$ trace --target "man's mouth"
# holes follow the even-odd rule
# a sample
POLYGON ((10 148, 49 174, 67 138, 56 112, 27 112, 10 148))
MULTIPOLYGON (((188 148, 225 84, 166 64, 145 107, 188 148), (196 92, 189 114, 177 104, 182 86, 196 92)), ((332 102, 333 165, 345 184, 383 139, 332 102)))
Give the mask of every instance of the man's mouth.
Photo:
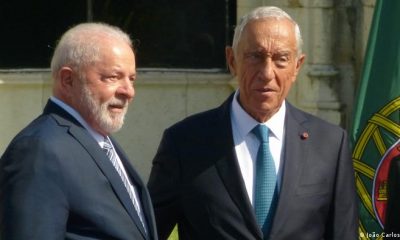
POLYGON ((255 90, 258 92, 264 94, 265 93, 269 93, 274 92, 274 90, 270 88, 259 88, 255 90))
POLYGON ((110 103, 108 106, 108 108, 112 111, 117 112, 121 112, 125 110, 127 106, 127 105, 128 104, 124 103, 120 102, 122 103, 110 103))

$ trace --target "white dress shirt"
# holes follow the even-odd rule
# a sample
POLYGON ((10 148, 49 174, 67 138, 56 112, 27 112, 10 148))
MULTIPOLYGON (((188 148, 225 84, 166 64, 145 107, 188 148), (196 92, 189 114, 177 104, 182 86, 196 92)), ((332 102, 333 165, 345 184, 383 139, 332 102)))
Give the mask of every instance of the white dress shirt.
MULTIPOLYGON (((257 154, 260 143, 256 136, 251 131, 259 122, 250 116, 241 106, 238 101, 239 94, 239 90, 237 90, 234 96, 231 107, 231 118, 233 138, 235 147, 235 151, 241 172, 246 188, 250 201, 253 205, 254 191, 255 171, 257 154)), ((278 112, 273 115, 267 122, 260 123, 267 126, 269 130, 269 143, 270 151, 274 160, 277 173, 278 192, 280 188, 281 176, 282 157, 281 159, 284 139, 284 126, 286 110, 285 101, 284 101, 278 112)))

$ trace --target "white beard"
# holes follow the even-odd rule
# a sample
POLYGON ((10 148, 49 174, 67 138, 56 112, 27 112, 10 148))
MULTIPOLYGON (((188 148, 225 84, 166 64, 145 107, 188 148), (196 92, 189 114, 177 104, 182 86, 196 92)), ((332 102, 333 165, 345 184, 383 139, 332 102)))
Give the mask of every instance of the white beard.
POLYGON ((102 103, 98 103, 93 97, 92 91, 88 88, 86 84, 84 84, 82 90, 80 102, 81 106, 89 115, 101 129, 104 132, 108 133, 112 133, 116 132, 121 129, 123 125, 125 116, 128 109, 128 100, 121 100, 114 97, 106 102, 102 103), (123 106, 123 111, 120 113, 113 113, 108 110, 109 105, 119 105, 123 106))

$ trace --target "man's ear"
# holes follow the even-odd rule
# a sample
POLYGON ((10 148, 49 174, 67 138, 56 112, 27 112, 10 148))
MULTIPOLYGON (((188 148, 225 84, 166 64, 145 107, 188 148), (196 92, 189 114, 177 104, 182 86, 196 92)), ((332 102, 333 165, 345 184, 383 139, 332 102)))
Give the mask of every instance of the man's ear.
POLYGON ((297 74, 300 70, 303 64, 304 64, 305 58, 306 57, 305 54, 301 54, 298 58, 296 64, 296 76, 297 74))
POLYGON ((236 76, 236 62, 233 50, 233 48, 229 46, 225 48, 226 58, 226 62, 229 68, 230 73, 234 76, 236 76))
POLYGON ((71 95, 71 94, 74 90, 73 88, 76 83, 74 79, 74 71, 69 67, 62 67, 56 74, 54 77, 53 94, 60 99, 67 103, 69 103, 71 95))
POLYGON ((58 75, 59 73, 59 83, 61 88, 68 91, 73 85, 74 84, 73 71, 70 67, 63 67, 59 70, 58 75))

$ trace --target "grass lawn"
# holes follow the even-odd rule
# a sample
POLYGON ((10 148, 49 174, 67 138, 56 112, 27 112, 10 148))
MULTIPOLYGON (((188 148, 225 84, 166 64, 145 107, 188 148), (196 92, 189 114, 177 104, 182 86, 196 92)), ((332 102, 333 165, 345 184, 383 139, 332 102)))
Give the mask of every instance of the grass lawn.
POLYGON ((168 239, 169 240, 177 240, 179 239, 178 235, 177 226, 175 226, 175 227, 168 239))

